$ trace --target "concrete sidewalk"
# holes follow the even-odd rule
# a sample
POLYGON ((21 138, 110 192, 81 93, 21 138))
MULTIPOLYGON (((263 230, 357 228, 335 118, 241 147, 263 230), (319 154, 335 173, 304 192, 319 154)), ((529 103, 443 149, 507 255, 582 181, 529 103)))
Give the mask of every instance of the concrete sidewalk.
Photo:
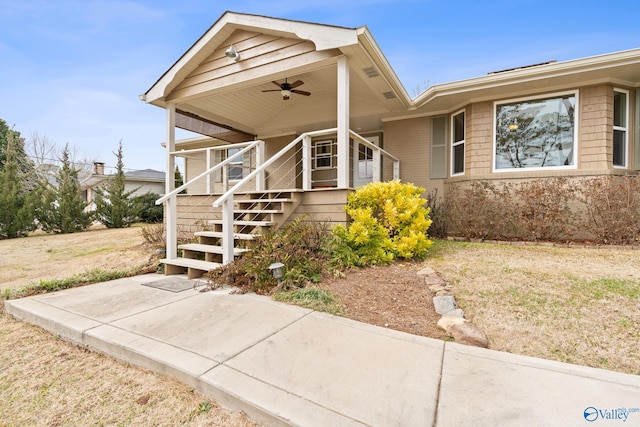
POLYGON ((145 275, 5 302, 6 311, 16 317, 40 326, 62 337, 125 361, 177 378, 228 407, 244 410, 253 420, 269 425, 333 426, 562 426, 640 424, 640 377, 493 351, 420 337, 274 302, 267 298, 254 295, 229 295, 228 291, 199 292, 191 288, 192 281, 176 276, 145 275), (179 285, 171 291, 144 285, 166 284, 179 285))

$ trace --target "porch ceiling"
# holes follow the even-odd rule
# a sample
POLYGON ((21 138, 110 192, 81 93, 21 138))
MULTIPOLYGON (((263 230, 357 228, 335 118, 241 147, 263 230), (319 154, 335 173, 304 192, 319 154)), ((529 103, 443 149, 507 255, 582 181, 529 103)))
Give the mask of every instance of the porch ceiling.
MULTIPOLYGON (((256 84, 226 92, 209 94, 177 105, 180 109, 261 137, 299 133, 324 127, 332 127, 336 126, 337 104, 337 72, 334 64, 320 69, 297 74, 284 72, 280 74, 266 77, 256 84), (284 100, 279 92, 262 92, 278 88, 271 81, 283 82, 287 78, 290 83, 300 80, 305 84, 296 89, 311 92, 310 96, 292 94, 289 100, 284 100)), ((352 69, 350 75, 350 93, 351 127, 355 129, 368 130, 378 130, 382 128, 381 118, 387 114, 404 111, 403 105, 396 96, 388 100, 382 93, 392 93, 391 88, 372 87, 372 83, 365 80, 359 71, 352 69)))

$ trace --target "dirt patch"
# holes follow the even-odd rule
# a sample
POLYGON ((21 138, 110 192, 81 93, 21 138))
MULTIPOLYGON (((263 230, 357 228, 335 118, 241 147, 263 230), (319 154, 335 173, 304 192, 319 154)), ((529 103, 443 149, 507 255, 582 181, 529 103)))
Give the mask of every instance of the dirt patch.
POLYGON ((441 316, 434 312, 433 299, 433 294, 424 283, 424 278, 416 274, 421 268, 420 264, 400 262, 385 266, 378 266, 366 269, 355 269, 347 272, 346 277, 341 279, 330 278, 322 283, 321 287, 328 289, 339 297, 344 317, 378 326, 418 335, 439 339, 446 339, 445 332, 437 327, 436 322, 441 316))

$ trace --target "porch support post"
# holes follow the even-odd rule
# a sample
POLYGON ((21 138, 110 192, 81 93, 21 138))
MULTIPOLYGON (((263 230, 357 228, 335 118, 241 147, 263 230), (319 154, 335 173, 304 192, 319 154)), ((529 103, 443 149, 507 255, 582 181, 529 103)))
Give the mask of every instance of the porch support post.
MULTIPOLYGON (((265 155, 265 145, 264 141, 259 141, 255 149, 255 156, 256 168, 258 168, 264 163, 265 155)), ((266 189, 265 176, 265 172, 261 171, 256 177, 256 191, 263 191, 266 189)))
POLYGON ((312 140, 310 136, 304 134, 302 141, 302 189, 306 191, 312 189, 312 178, 311 176, 312 158, 311 152, 312 148, 312 140))
POLYGON ((349 131, 350 101, 349 64, 347 58, 343 56, 338 58, 337 63, 337 188, 349 188, 349 131))
POLYGON ((372 150, 373 155, 372 158, 372 180, 373 182, 377 182, 381 181, 382 176, 381 169, 381 154, 379 149, 375 149, 377 150, 372 150))
POLYGON ((223 264, 230 264, 234 259, 234 237, 233 214, 233 197, 229 197, 223 201, 221 208, 222 208, 222 260, 223 264))
MULTIPOLYGON (((167 113, 166 130, 166 166, 165 185, 167 193, 172 191, 175 187, 174 170, 175 172, 175 157, 173 153, 175 152, 175 127, 176 109, 174 103, 168 103, 166 109, 167 113)), ((177 197, 174 195, 166 201, 166 257, 169 259, 177 259, 177 197)))
POLYGON ((400 164, 399 160, 395 160, 393 163, 393 179, 395 180, 399 180, 400 178, 400 164))

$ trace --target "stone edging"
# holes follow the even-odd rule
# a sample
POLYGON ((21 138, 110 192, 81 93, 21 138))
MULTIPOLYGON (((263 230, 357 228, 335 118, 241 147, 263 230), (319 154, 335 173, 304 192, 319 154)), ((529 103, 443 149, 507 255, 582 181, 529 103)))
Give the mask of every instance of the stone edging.
POLYGON ((489 344, 486 334, 475 325, 465 318, 463 310, 457 307, 454 295, 452 293, 452 286, 441 278, 438 273, 429 267, 425 267, 416 274, 424 279, 425 284, 435 295, 433 300, 435 311, 442 316, 437 322, 437 326, 441 328, 458 343, 488 348, 489 344))

